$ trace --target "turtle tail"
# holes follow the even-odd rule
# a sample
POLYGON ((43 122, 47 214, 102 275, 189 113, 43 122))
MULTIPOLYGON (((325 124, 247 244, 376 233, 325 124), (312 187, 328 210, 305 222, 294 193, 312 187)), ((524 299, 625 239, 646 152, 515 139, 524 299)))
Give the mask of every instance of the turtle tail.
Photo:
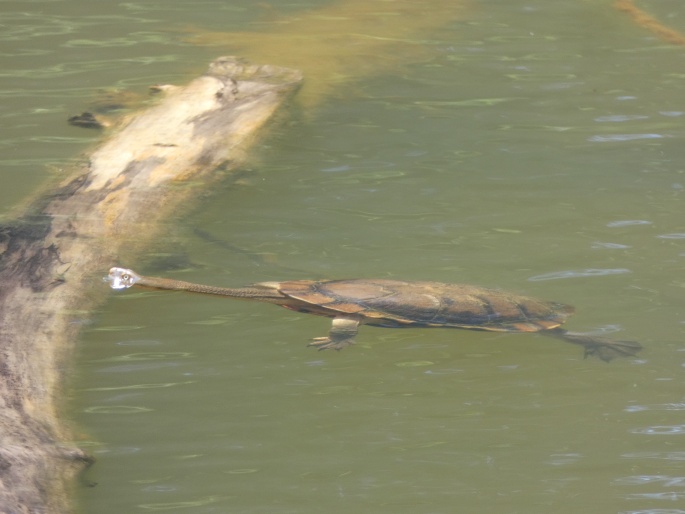
POLYGON ((592 356, 596 356, 602 360, 608 362, 617 357, 626 357, 635 356, 643 347, 635 341, 617 340, 574 332, 570 332, 562 329, 554 329, 545 332, 550 335, 571 343, 583 346, 585 349, 585 357, 592 356))

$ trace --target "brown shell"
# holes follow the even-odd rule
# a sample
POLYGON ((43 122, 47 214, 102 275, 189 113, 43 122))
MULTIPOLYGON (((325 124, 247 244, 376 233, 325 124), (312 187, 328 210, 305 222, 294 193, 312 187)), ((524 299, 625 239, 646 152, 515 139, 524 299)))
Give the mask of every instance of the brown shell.
POLYGON ((385 327, 418 326, 438 326, 497 331, 532 332, 557 328, 574 312, 573 308, 563 304, 543 301, 502 291, 474 286, 433 282, 412 282, 378 279, 356 279, 328 281, 299 281, 283 282, 279 284, 279 291, 295 301, 283 306, 294 310, 332 317, 342 314, 358 315, 363 323, 385 327))

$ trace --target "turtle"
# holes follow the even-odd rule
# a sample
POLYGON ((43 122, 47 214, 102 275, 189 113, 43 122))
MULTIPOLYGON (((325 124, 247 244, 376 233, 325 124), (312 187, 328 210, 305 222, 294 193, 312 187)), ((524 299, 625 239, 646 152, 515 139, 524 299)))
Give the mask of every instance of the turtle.
POLYGON ((339 350, 354 344, 359 325, 396 328, 409 327, 441 327, 500 332, 537 332, 585 347, 585 356, 594 355, 607 362, 618 356, 634 356, 642 347, 638 342, 614 340, 565 330, 560 327, 574 311, 574 307, 561 303, 545 301, 500 290, 470 285, 423 281, 408 281, 385 279, 302 280, 276 282, 262 282, 239 288, 224 288, 159 277, 145 276, 126 268, 112 267, 105 279, 113 289, 124 289, 134 285, 152 289, 177 290, 273 303, 294 311, 332 318, 332 325, 328 336, 313 338, 309 345, 321 350, 332 349, 339 350))

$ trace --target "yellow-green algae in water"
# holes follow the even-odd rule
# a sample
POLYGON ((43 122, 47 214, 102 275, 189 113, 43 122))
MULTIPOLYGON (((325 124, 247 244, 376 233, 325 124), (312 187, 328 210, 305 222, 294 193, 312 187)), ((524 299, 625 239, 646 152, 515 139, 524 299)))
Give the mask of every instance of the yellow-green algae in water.
POLYGON ((306 78, 298 99, 307 109, 318 105, 333 92, 365 77, 388 73, 398 73, 410 63, 425 59, 430 55, 425 39, 433 36, 435 31, 463 17, 466 0, 432 0, 426 3, 409 0, 347 0, 333 2, 317 9, 305 10, 294 15, 254 24, 256 31, 224 33, 195 30, 186 40, 199 45, 211 45, 258 62, 270 63, 300 69, 306 78))

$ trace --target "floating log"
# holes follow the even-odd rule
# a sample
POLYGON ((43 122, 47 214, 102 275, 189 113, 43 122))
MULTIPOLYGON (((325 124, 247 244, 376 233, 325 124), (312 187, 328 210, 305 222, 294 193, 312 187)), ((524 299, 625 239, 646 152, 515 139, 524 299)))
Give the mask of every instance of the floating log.
POLYGON ((79 323, 109 292, 100 279, 113 262, 130 259, 143 248, 137 241, 149 241, 162 230, 167 217, 192 204, 199 191, 198 185, 207 187, 218 180, 217 167, 234 168, 243 163, 245 152, 282 103, 301 83, 301 73, 290 69, 248 64, 234 58, 220 58, 211 64, 208 73, 184 87, 163 87, 165 97, 158 104, 128 118, 91 154, 83 166, 50 193, 34 200, 15 222, 0 226, 0 512, 23 513, 65 513, 71 509, 70 492, 76 475, 91 459, 72 442, 72 430, 61 418, 64 380, 79 328, 79 323))

